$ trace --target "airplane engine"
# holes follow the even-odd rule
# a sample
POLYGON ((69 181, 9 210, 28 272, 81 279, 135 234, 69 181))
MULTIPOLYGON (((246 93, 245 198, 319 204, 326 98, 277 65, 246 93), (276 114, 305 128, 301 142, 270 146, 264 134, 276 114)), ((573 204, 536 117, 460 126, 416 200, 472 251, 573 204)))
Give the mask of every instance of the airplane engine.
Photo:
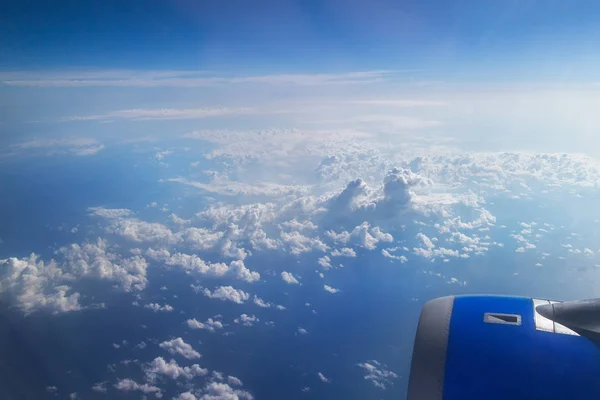
POLYGON ((600 299, 569 302, 559 302, 519 297, 489 296, 448 296, 426 302, 420 316, 413 350, 407 400, 482 400, 600 399, 600 299))

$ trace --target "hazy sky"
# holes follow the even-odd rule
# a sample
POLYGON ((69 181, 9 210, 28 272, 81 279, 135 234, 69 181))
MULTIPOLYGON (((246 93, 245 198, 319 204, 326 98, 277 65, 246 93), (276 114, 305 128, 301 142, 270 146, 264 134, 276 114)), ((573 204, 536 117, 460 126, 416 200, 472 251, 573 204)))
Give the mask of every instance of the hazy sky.
MULTIPOLYGON (((101 122, 113 121, 110 132, 136 137, 141 129, 126 122, 147 118, 178 120, 181 133, 194 124, 180 121, 204 119, 206 127, 313 127, 318 123, 337 128, 360 119, 363 125, 409 129, 434 127, 438 135, 462 140, 468 148, 518 150, 596 152, 599 97, 597 72, 600 6, 594 2, 530 1, 481 2, 477 1, 308 1, 140 2, 100 1, 47 3, 49 2, 9 2, 2 6, 1 21, 0 101, 3 144, 36 138, 81 136, 81 132, 103 142, 112 140, 101 122), (159 109, 188 110, 167 114, 159 109)), ((160 134, 160 123, 144 129, 145 135, 160 134)))

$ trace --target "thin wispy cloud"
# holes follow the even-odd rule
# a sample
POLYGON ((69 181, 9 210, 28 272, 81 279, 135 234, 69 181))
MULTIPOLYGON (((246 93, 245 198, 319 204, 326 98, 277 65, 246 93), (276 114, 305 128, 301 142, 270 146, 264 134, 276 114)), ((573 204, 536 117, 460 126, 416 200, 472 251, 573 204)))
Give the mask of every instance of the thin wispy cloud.
POLYGON ((105 146, 94 138, 66 138, 64 139, 36 139, 24 142, 18 143, 12 146, 12 152, 17 153, 27 151, 32 151, 36 152, 43 151, 49 155, 56 154, 71 154, 80 156, 93 155, 105 148, 105 146))
POLYGON ((136 121, 151 120, 166 120, 189 119, 201 119, 213 117, 238 115, 261 114, 269 114, 274 112, 263 111, 251 108, 199 108, 177 109, 170 108, 154 109, 143 109, 132 109, 112 111, 106 113, 80 116, 73 116, 62 118, 60 122, 83 121, 105 121, 132 120, 136 121))
POLYGON ((0 82, 6 86, 63 87, 109 86, 116 87, 197 87, 236 84, 300 85, 346 85, 372 83, 392 79, 396 74, 417 71, 413 70, 394 71, 388 70, 361 71, 330 74, 282 74, 238 76, 212 75, 203 71, 171 71, 103 70, 77 71, 63 73, 55 72, 38 72, 30 71, 0 72, 0 82))
POLYGON ((370 99, 368 100, 357 100, 347 101, 346 104, 366 105, 377 106, 404 107, 416 107, 439 106, 443 106, 448 104, 442 101, 419 100, 407 99, 370 99))

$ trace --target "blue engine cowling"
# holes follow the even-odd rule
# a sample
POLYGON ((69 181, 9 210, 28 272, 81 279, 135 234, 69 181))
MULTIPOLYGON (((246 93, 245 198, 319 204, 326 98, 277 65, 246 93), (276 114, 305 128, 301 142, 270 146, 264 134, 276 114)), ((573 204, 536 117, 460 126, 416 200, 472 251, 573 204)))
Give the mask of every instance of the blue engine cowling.
POLYGON ((600 313, 600 301, 564 303, 520 297, 485 296, 451 296, 435 299, 425 304, 420 317, 415 340, 408 391, 408 400, 480 400, 511 399, 515 400, 580 399, 600 399, 600 348, 593 332, 579 328, 584 325, 577 322, 566 326, 555 321, 562 321, 596 319, 600 313))

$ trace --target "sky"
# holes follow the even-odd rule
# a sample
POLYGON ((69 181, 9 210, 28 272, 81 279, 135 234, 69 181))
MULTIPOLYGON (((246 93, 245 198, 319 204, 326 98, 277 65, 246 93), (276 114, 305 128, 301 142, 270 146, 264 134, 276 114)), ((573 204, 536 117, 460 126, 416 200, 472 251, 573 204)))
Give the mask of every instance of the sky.
POLYGON ((522 1, 485 2, 465 1, 237 1, 197 2, 129 1, 4 2, 0 7, 0 243, 0 397, 8 399, 278 399, 388 399, 405 397, 416 323, 423 303, 438 296, 489 293, 566 300, 598 297, 600 161, 597 130, 600 105, 598 67, 599 6, 596 2, 522 1))

